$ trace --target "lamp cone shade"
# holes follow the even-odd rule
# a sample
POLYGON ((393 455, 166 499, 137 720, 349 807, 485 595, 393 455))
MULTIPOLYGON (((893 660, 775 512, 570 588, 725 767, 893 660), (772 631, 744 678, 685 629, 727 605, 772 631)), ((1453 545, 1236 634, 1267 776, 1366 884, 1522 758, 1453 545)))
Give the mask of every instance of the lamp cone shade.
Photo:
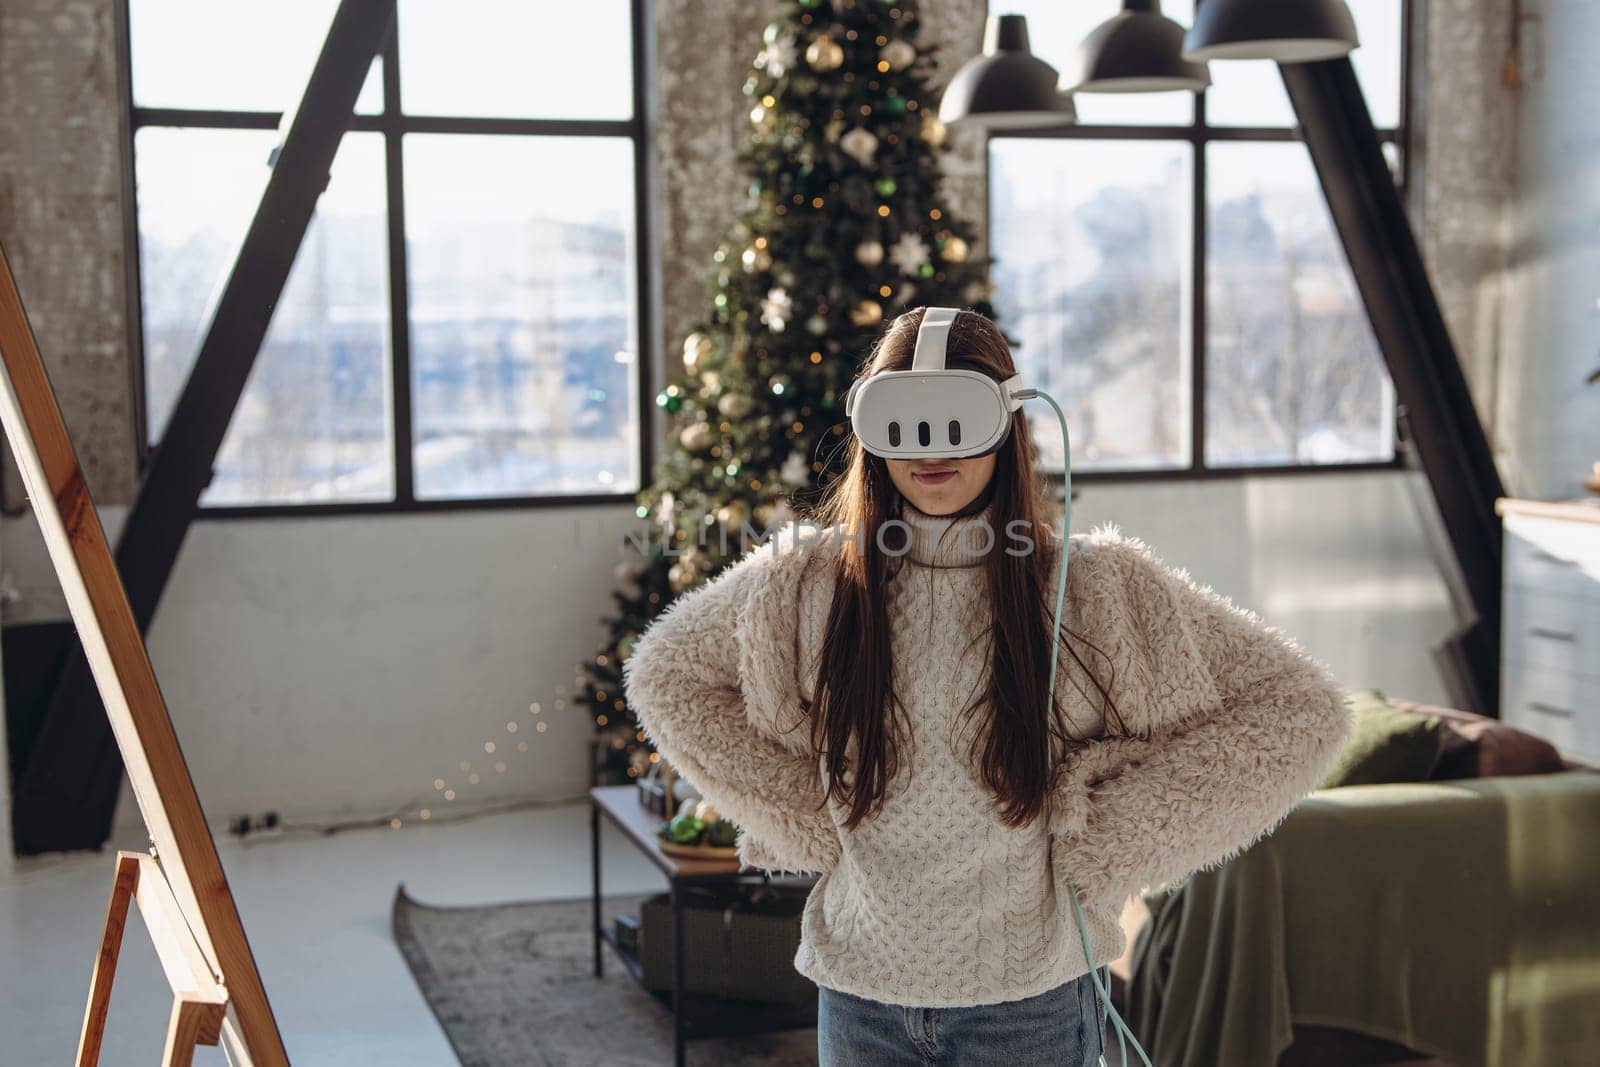
POLYGON ((1217 59, 1269 59, 1284 63, 1307 62, 1342 57, 1359 45, 1356 23, 1344 0, 1204 0, 1198 6, 1193 24, 1184 41, 1183 58, 1198 61, 1217 59))
POLYGON ((1206 63, 1188 60, 1181 56, 1186 30, 1181 24, 1161 14, 1157 0, 1124 0, 1123 10, 1091 31, 1081 42, 1071 64, 1064 70, 1060 88, 1075 92, 1108 93, 1131 93, 1176 91, 1202 91, 1211 83, 1206 63))
POLYGON ((948 125, 960 124, 982 128, 1031 128, 1066 125, 1076 121, 1076 112, 1070 95, 1059 91, 1059 71, 1031 53, 1025 16, 1009 14, 989 16, 983 54, 962 65, 953 75, 942 96, 938 118, 948 125))

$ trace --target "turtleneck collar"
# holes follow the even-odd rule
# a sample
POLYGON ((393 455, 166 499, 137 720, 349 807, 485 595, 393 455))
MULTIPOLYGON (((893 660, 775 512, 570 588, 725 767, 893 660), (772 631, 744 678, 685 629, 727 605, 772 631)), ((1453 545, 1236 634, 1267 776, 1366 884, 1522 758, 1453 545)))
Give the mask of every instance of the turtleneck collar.
POLYGON ((904 501, 900 520, 909 527, 910 543, 904 558, 920 565, 935 567, 970 567, 980 565, 990 552, 1001 550, 1002 531, 994 526, 994 504, 989 504, 980 512, 958 516, 934 516, 921 512, 908 501, 904 501))

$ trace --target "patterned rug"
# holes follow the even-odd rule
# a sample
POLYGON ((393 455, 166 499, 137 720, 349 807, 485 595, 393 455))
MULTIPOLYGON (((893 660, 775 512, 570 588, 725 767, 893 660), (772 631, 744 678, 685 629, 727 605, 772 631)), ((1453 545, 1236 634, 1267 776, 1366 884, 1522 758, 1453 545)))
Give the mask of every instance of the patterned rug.
MULTIPOLYGON (((462 1064, 468 1067, 592 1067, 654 1067, 672 1062, 672 1021, 670 1010, 636 983, 612 948, 605 945, 605 978, 594 979, 590 898, 441 909, 417 903, 399 887, 392 909, 392 930, 405 959, 462 1064)), ((816 1030, 801 1029, 754 1036, 697 1038, 687 1042, 687 1061, 690 1065, 816 1067, 816 1030)), ((606 922, 618 912, 636 913, 646 895, 604 897, 601 915, 606 922)))

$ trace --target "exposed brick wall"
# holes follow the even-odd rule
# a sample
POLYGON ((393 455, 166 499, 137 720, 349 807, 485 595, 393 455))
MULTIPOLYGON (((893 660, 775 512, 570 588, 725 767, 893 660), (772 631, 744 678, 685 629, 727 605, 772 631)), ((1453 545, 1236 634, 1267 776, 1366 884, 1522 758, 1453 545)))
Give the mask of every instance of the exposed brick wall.
MULTIPOLYGON (((114 18, 116 0, 0 0, 0 238, 9 256, 56 393, 92 493, 100 505, 127 505, 136 485, 136 455, 128 340, 124 233, 123 154, 127 131, 118 88, 119 70, 114 18)), ((13 508, 24 503, 13 462, 5 459, 5 503, 13 508)))

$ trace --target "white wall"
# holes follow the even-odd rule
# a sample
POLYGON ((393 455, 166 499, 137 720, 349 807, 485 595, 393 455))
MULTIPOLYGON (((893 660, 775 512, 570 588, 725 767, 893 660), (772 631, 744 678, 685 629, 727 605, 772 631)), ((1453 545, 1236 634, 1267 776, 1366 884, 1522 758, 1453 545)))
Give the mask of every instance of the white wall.
POLYGON ((1187 568, 1193 576, 1298 639, 1351 689, 1377 687, 1389 695, 1448 704, 1448 693, 1431 657, 1431 649, 1457 626, 1445 583, 1430 553, 1417 502, 1431 509, 1422 475, 1411 472, 1321 474, 1084 487, 1074 508, 1073 530, 1080 533, 1109 520, 1125 533, 1142 538, 1166 564, 1187 568))
MULTIPOLYGON (((148 636, 150 654, 208 817, 219 828, 230 816, 276 811, 288 819, 448 808, 431 785, 440 776, 458 791, 456 806, 479 806, 499 799, 568 797, 586 790, 588 720, 571 706, 556 711, 552 698, 570 694, 577 663, 598 649, 618 555, 615 541, 601 530, 622 528, 630 509, 607 506, 556 510, 486 510, 386 516, 199 521, 191 528, 148 636), (528 706, 541 701, 548 730, 538 733, 528 706), (458 764, 468 759, 484 781, 471 787, 458 764)), ((116 838, 138 840, 139 817, 125 785, 116 838)))

